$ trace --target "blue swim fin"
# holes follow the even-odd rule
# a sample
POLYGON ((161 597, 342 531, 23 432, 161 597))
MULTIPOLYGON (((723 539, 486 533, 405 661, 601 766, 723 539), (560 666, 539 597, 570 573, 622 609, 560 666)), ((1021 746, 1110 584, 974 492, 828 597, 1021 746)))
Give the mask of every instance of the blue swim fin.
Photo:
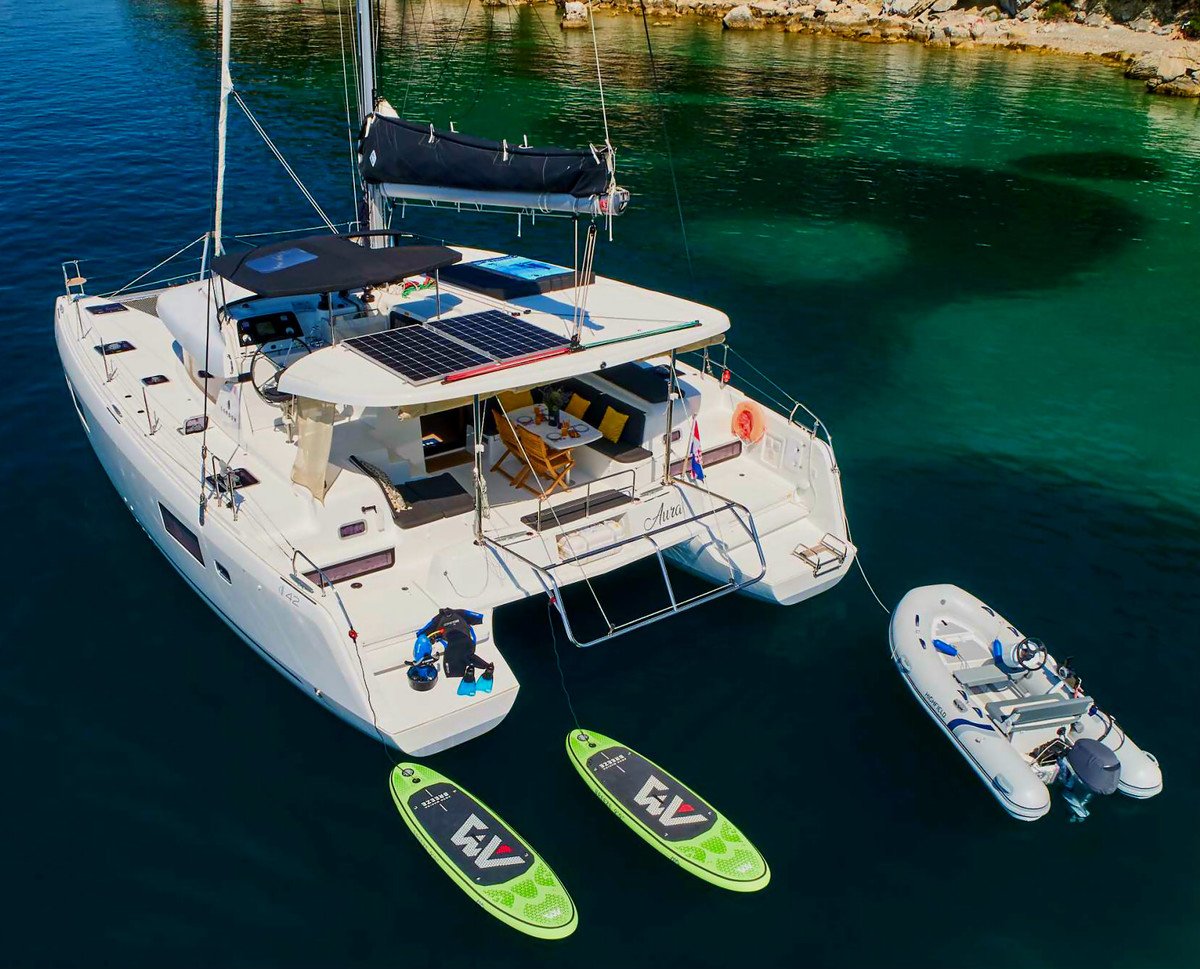
POLYGON ((465 671, 457 690, 458 695, 465 696, 475 696, 477 689, 475 670, 473 666, 468 666, 465 671))
POLYGON ((493 667, 486 667, 477 680, 477 688, 479 692, 486 693, 491 693, 493 686, 493 667))

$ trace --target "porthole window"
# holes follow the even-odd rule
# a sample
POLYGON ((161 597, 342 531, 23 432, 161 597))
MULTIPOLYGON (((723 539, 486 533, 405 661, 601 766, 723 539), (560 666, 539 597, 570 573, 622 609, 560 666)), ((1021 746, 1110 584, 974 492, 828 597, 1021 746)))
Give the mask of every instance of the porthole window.
POLYGON ((367 526, 365 520, 358 521, 340 525, 338 532, 340 538, 345 539, 365 534, 367 530, 367 526))
POLYGON ((230 573, 220 562, 216 562, 215 564, 217 572, 224 581, 229 584, 232 584, 230 573))

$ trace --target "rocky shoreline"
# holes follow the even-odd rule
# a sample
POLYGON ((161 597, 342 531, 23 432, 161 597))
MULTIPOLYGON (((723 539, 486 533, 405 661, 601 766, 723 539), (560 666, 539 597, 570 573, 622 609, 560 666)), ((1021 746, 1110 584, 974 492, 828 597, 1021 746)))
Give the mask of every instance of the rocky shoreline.
MULTIPOLYGON (((1148 91, 1163 95, 1200 98, 1200 41, 1185 36, 1200 27, 1200 15, 1179 10, 1173 23, 1161 23, 1152 16, 1152 8, 1140 0, 1105 0, 1104 6, 1094 0, 1001 0, 1003 6, 989 5, 983 0, 861 0, 646 0, 646 8, 655 26, 667 26, 677 18, 688 16, 721 20, 727 30, 771 29, 879 43, 914 42, 932 47, 966 49, 987 48, 1073 55, 1103 60, 1124 67, 1127 77, 1146 81, 1148 91)), ((588 26, 588 8, 584 3, 558 1, 564 28, 588 26)), ((599 0, 592 9, 642 14, 641 0, 599 0)), ((514 3, 522 0, 491 0, 495 3, 514 3)))

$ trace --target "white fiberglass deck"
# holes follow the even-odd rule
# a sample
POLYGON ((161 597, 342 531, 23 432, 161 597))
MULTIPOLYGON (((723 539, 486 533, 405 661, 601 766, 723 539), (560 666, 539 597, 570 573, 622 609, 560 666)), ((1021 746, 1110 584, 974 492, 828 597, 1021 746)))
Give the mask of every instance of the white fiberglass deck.
MULTIPOLYGON (((56 330, 64 368, 93 445, 128 506, 173 564, 238 633, 300 686, 353 724, 413 752, 427 753, 463 741, 499 723, 516 698, 518 684, 490 630, 491 611, 505 603, 546 592, 548 585, 586 581, 667 549, 675 563, 715 580, 756 575, 766 554, 767 576, 745 591, 771 601, 796 602, 837 582, 849 566, 849 556, 821 576, 795 551, 820 544, 827 533, 846 537, 833 451, 809 430, 767 410, 764 441, 745 445, 732 434, 731 415, 744 394, 693 367, 679 365, 681 400, 653 404, 603 378, 605 369, 632 360, 666 361, 663 351, 718 339, 729 323, 718 311, 600 278, 591 288, 582 342, 619 341, 452 384, 414 385, 359 355, 351 365, 338 345, 292 356, 280 387, 337 402, 328 457, 327 490, 320 499, 292 480, 298 452, 294 414, 264 399, 246 381, 210 381, 208 434, 184 434, 184 426, 206 410, 203 390, 186 369, 189 359, 157 316, 155 294, 125 299, 124 310, 94 314, 87 308, 111 302, 99 297, 59 300, 56 330), (497 439, 484 437, 486 501, 480 540, 473 511, 475 484, 470 446, 432 461, 423 450, 422 416, 463 407, 463 399, 499 390, 552 385, 568 377, 646 424, 621 461, 593 444, 577 447, 569 488, 542 500, 489 470, 499 454, 497 439), (408 688, 404 661, 411 658, 413 633, 446 605, 485 613, 479 652, 496 665, 494 693, 461 698, 450 680, 423 694, 408 688), (352 455, 381 467, 395 486, 445 477, 471 499, 455 513, 406 528, 395 523, 379 483, 350 461, 352 455), (225 467, 243 469, 256 480, 235 493, 236 512, 211 490, 203 523, 196 514, 201 443, 225 467), (683 459, 695 420, 710 458, 703 486, 664 481, 670 430, 672 463, 683 459), (322 591, 314 570, 386 556, 387 562, 322 591), (559 524, 550 510, 604 492, 620 494, 619 502, 559 524), (199 558, 165 530, 168 514, 194 535, 199 558), (102 356, 94 347, 126 340, 134 349, 102 356), (745 510, 757 532, 742 530, 733 504, 745 510), (592 554, 604 535, 614 547, 592 554), (541 529, 528 523, 541 513, 541 529)), ((566 332, 573 293, 515 299, 508 309, 566 332)), ((398 288, 377 294, 376 313, 339 321, 338 338, 384 328, 398 288)), ((462 313, 497 303, 442 285, 442 312, 462 313)), ((427 291, 395 302, 416 317, 434 299, 427 291)), ((314 297, 294 304, 306 327, 320 323, 314 297)), ((236 373, 252 370, 253 346, 236 359, 236 373)), ((465 249, 468 259, 493 255, 465 249)))

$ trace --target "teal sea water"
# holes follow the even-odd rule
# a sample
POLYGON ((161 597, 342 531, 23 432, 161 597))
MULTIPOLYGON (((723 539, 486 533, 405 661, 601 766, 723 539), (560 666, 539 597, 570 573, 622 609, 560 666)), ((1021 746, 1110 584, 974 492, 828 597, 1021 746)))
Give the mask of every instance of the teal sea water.
MULTIPOLYGON (((496 633, 524 688, 502 728, 434 762, 499 809, 555 865, 581 907, 581 929, 565 944, 536 944, 490 921, 435 869, 400 824, 385 789, 388 758, 377 745, 324 713, 253 656, 168 570, 122 506, 91 454, 65 394, 50 332, 61 258, 81 256, 96 289, 118 285, 205 231, 208 215, 214 76, 210 4, 178 0, 57 0, 52 13, 0 0, 0 305, 4 306, 6 418, 0 425, 10 615, 0 658, 0 744, 5 760, 3 965, 238 966, 1182 966, 1200 959, 1195 706, 1200 536, 1200 115, 1195 104, 1151 97, 1107 66, 1051 58, 851 44, 685 23, 652 28, 660 102, 638 20, 600 16, 598 32, 611 132, 635 204, 597 256, 598 271, 714 303, 734 317, 733 344, 828 421, 838 448, 850 518, 868 575, 889 605, 915 584, 950 580, 973 590, 1083 669, 1091 690, 1164 765, 1166 792, 1150 803, 1108 799, 1085 825, 1068 825, 1061 803, 1035 826, 1009 821, 909 696, 887 660, 886 619, 856 574, 820 599, 786 610, 733 600, 587 652, 565 651, 564 670, 582 720, 661 761, 725 811, 765 850, 775 879, 761 896, 736 897, 690 879, 628 834, 580 785, 561 749, 569 718, 557 681, 544 602, 502 612, 496 633), (685 258, 663 131, 664 114, 692 259, 685 258)), ((492 136, 571 144, 604 137, 588 35, 559 32, 550 10, 385 4, 381 88, 410 115, 492 136)), ((261 120, 334 218, 352 218, 336 2, 238 2, 235 76, 261 120)), ((243 121, 233 119, 228 225, 244 233, 315 224, 311 211, 243 121)), ((414 230, 562 259, 569 241, 562 223, 529 224, 412 215, 414 230)))

